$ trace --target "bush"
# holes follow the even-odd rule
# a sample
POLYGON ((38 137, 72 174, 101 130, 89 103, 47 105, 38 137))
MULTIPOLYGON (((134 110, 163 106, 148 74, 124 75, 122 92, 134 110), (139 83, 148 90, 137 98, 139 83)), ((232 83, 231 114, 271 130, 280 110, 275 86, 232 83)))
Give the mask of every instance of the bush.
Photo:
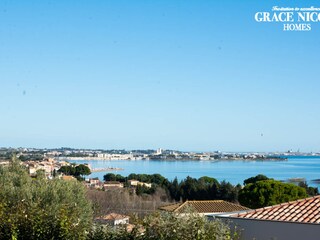
POLYGON ((65 181, 57 179, 49 180, 40 177, 36 179, 32 179, 27 173, 26 169, 21 166, 18 161, 14 158, 9 166, 0 167, 0 239, 85 239, 87 231, 90 230, 92 219, 92 209, 91 204, 85 199, 85 190, 84 186, 76 181, 65 181))
POLYGON ((177 214, 165 212, 157 212, 146 217, 142 221, 137 223, 131 232, 128 232, 124 226, 121 226, 116 228, 104 227, 106 228, 98 227, 88 235, 88 239, 91 240, 110 239, 117 240, 127 239, 142 240, 191 240, 196 239, 200 240, 231 239, 238 239, 236 234, 231 234, 230 228, 226 225, 219 221, 209 221, 203 216, 201 216, 189 209, 184 213, 179 215, 177 214))
POLYGON ((273 180, 265 180, 263 181, 259 181, 252 183, 247 184, 244 188, 240 190, 239 195, 239 202, 243 205, 250 208, 257 208, 269 206, 279 204, 285 202, 291 201, 307 197, 306 190, 300 187, 293 184, 285 183, 273 180))

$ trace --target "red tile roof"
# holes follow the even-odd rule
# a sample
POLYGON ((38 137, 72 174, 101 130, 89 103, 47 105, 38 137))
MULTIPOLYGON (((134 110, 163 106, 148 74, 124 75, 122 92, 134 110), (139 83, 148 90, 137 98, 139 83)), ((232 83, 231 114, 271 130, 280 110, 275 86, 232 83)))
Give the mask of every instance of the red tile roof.
POLYGON ((233 212, 246 210, 250 209, 243 206, 229 202, 221 200, 206 200, 204 201, 187 201, 183 203, 174 204, 161 207, 159 208, 162 210, 179 213, 184 212, 186 208, 190 207, 194 208, 196 212, 201 213, 218 213, 233 212))
POLYGON ((313 197, 294 201, 272 206, 244 212, 232 215, 231 217, 243 218, 254 219, 266 220, 281 221, 292 222, 309 223, 313 223, 320 224, 320 195, 317 196, 313 197))

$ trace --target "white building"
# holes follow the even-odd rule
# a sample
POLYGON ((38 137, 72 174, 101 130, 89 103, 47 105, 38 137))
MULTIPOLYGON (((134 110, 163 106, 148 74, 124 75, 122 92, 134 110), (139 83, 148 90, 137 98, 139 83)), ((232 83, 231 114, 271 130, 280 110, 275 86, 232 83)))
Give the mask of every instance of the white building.
POLYGON ((95 218, 95 222, 102 224, 108 224, 112 226, 116 226, 122 224, 129 224, 129 216, 119 214, 115 213, 110 213, 110 214, 103 216, 95 218))
POLYGON ((163 153, 163 149, 162 148, 158 148, 156 152, 157 155, 161 155, 163 153))

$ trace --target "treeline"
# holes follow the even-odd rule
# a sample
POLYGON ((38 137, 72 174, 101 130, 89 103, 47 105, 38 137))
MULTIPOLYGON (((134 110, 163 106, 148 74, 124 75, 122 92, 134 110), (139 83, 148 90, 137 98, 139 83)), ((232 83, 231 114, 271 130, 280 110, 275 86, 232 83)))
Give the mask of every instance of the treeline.
POLYGON ((82 176, 86 175, 90 175, 91 173, 90 169, 87 165, 83 164, 75 165, 71 164, 73 165, 63 166, 58 170, 58 173, 62 173, 66 175, 70 175, 75 177, 79 180, 83 180, 83 178, 82 176))
POLYGON ((240 184, 234 185, 226 181, 219 182, 217 179, 205 176, 197 179, 188 176, 188 177, 180 181, 176 177, 172 182, 159 174, 131 174, 126 177, 117 174, 109 173, 103 176, 105 181, 121 181, 128 187, 128 181, 133 179, 147 183, 152 183, 152 187, 140 186, 136 188, 137 195, 146 194, 153 194, 157 188, 161 188, 165 190, 169 199, 176 201, 195 200, 224 200, 232 202, 240 202, 241 204, 250 208, 256 208, 268 206, 280 203, 299 199, 319 194, 318 189, 313 187, 309 187, 306 182, 302 182, 297 185, 290 183, 284 183, 267 177, 263 175, 259 175, 249 178, 244 181, 244 188, 240 184))
POLYGON ((300 182, 296 185, 291 183, 286 183, 274 180, 263 175, 256 175, 258 176, 249 178, 244 181, 244 188, 240 190, 239 195, 239 202, 243 205, 252 208, 259 208, 278 204, 317 195, 319 194, 318 188, 313 187, 309 187, 306 182, 300 182))
MULTIPOLYGON (((24 154, 19 156, 18 159, 23 162, 24 161, 39 161, 43 160, 44 156, 45 155, 41 152, 31 152, 33 153, 24 154)), ((13 151, 0 151, 0 161, 6 161, 10 160, 13 156, 19 154, 19 152, 17 151, 11 150, 13 151)))
POLYGON ((214 178, 209 177, 205 176, 198 179, 194 178, 188 176, 187 178, 179 182, 176 177, 167 187, 171 198, 177 201, 181 200, 185 201, 186 200, 215 200, 217 199, 222 200, 226 200, 232 202, 237 202, 238 197, 238 193, 241 188, 241 185, 232 185, 231 183, 224 181, 219 182, 214 178))
POLYGON ((145 194, 153 194, 158 187, 163 188, 171 199, 177 201, 184 200, 207 200, 218 199, 236 202, 238 198, 238 193, 241 188, 240 184, 236 185, 232 185, 231 183, 224 181, 220 182, 214 178, 209 177, 205 176, 198 179, 194 178, 188 176, 187 178, 180 181, 176 178, 172 181, 170 181, 166 178, 159 174, 135 174, 133 173, 125 177, 119 174, 107 173, 109 174, 104 175, 104 181, 117 181, 125 183, 125 186, 128 186, 128 180, 136 180, 147 183, 153 183, 151 188, 144 186, 138 186, 136 192, 138 195, 145 194))

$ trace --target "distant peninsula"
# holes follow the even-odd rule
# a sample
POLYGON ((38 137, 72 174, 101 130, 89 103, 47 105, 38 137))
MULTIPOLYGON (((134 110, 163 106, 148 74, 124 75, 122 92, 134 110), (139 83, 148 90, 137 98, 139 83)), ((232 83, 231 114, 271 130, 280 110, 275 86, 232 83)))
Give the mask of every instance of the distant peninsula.
POLYGON ((66 147, 52 149, 28 148, 12 148, 0 147, 0 161, 7 161, 11 159, 14 154, 22 161, 34 160, 39 161, 48 159, 63 160, 140 160, 172 161, 286 161, 288 156, 320 156, 320 153, 304 153, 288 151, 286 152, 229 152, 215 151, 201 152, 187 151, 171 150, 159 148, 158 149, 136 150, 114 149, 109 150, 99 149, 84 149, 64 148, 66 147))

